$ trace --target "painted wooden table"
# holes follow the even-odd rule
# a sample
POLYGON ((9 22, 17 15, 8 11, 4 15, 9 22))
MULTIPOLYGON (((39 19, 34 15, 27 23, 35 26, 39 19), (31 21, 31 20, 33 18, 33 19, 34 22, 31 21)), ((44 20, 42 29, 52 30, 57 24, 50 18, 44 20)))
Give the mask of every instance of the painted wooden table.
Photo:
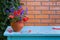
POLYGON ((4 36, 7 36, 7 40, 60 40, 60 29, 55 29, 53 29, 57 27, 58 28, 60 27, 60 26, 24 26, 22 30, 19 32, 14 32, 12 28, 10 27, 12 26, 8 26, 5 32, 4 31, 4 36))

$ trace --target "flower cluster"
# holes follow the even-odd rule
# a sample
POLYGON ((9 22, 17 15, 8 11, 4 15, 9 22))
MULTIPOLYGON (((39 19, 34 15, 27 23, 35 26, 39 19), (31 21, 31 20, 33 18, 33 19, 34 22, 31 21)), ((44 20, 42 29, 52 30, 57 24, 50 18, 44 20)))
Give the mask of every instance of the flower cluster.
POLYGON ((15 11, 13 7, 8 10, 6 10, 6 12, 10 12, 9 16, 8 16, 11 20, 12 21, 24 21, 25 22, 30 18, 26 17, 26 15, 28 10, 27 7, 25 11, 22 7, 23 6, 18 6, 18 9, 16 10, 15 11))

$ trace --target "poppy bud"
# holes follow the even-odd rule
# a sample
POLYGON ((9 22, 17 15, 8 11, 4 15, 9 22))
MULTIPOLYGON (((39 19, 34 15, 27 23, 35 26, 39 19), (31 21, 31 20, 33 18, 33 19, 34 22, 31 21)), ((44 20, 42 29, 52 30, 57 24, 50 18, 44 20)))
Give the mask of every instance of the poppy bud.
POLYGON ((13 19, 15 17, 12 15, 8 15, 10 16, 8 17, 13 19))

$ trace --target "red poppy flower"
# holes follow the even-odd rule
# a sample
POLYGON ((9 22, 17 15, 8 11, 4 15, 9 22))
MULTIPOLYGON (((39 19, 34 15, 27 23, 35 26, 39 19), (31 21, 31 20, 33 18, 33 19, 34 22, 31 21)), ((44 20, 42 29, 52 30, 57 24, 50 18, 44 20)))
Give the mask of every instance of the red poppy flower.
POLYGON ((29 18, 28 17, 24 17, 23 20, 25 23, 29 18))
POLYGON ((20 15, 23 9, 24 8, 22 8, 18 10, 18 15, 20 15))
POLYGON ((18 15, 17 14, 17 11, 14 11, 14 16, 18 15))
POLYGON ((20 15, 20 10, 18 10, 17 13, 17 15, 20 15))
POLYGON ((19 17, 23 9, 24 8, 22 8, 16 11, 14 11, 14 16, 18 15, 19 17))

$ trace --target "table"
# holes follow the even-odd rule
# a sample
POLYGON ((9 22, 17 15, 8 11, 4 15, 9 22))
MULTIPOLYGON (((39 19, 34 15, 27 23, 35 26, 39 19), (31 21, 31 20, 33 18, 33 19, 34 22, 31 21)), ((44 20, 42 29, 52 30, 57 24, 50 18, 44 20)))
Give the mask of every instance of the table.
POLYGON ((10 27, 12 26, 8 26, 4 33, 4 36, 7 36, 7 40, 60 40, 60 30, 55 30, 52 28, 56 27, 59 28, 60 26, 24 26, 22 30, 19 32, 14 32, 12 28, 10 27), (13 31, 12 32, 8 31, 9 29, 13 31))

